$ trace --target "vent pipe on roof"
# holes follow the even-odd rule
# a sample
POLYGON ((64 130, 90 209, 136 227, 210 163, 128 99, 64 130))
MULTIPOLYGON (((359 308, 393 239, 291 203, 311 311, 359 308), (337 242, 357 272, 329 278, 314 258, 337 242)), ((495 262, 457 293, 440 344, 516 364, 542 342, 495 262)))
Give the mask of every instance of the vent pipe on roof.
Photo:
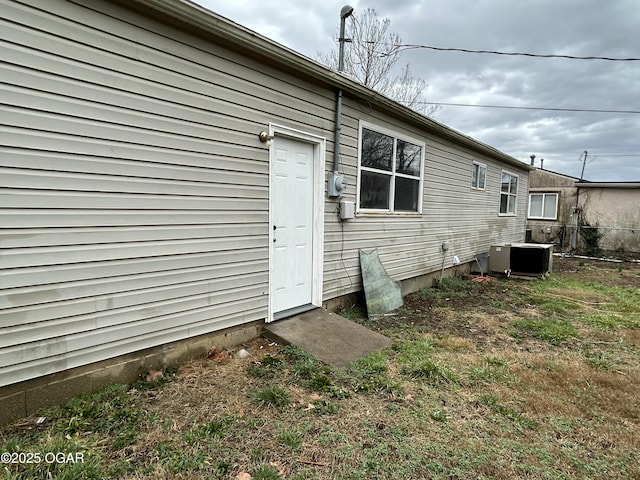
POLYGON ((530 157, 531 161, 530 165, 533 166, 534 166, 534 162, 536 157, 535 154, 531 154, 530 157))
POLYGON ((345 33, 345 25, 346 19, 353 14, 354 8, 348 5, 346 5, 341 8, 340 16, 341 21, 340 24, 339 50, 339 55, 338 72, 342 72, 344 69, 344 43, 352 41, 350 39, 346 39, 344 35, 345 33))
MULTIPOLYGON (((337 92, 336 101, 334 141, 334 151, 333 172, 329 175, 327 192, 330 197, 337 197, 341 196, 346 186, 345 178, 338 174, 340 152, 341 134, 341 115, 343 94, 342 89, 338 88, 337 92)), ((346 4, 341 10, 340 15, 339 59, 338 72, 342 72, 344 68, 344 43, 351 40, 345 38, 345 25, 346 19, 353 14, 354 8, 346 4)))

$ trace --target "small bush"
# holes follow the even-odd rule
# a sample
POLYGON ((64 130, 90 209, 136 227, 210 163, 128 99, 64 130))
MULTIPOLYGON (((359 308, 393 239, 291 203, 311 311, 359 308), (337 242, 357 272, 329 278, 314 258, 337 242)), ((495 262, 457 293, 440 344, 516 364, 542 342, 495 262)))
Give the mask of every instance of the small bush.
POLYGON ((604 234, 599 229, 597 224, 593 226, 585 222, 580 225, 580 236, 583 243, 584 255, 598 257, 602 255, 603 251, 599 244, 604 234))

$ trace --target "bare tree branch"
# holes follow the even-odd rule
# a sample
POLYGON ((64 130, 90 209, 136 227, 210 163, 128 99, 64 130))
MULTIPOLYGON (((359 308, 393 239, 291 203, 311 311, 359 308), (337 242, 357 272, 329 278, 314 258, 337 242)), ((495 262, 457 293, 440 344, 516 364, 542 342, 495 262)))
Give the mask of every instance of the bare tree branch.
MULTIPOLYGON (((396 76, 392 75, 395 68, 402 55, 402 40, 397 33, 389 32, 390 22, 388 18, 380 19, 374 9, 368 8, 359 16, 352 16, 348 36, 352 41, 345 45, 344 58, 344 73, 360 83, 375 90, 424 115, 431 116, 441 108, 437 105, 427 105, 423 92, 427 85, 424 79, 413 77, 408 64, 396 76)), ((317 59, 331 68, 337 69, 338 61, 338 50, 333 50, 328 54, 318 52, 317 59)))

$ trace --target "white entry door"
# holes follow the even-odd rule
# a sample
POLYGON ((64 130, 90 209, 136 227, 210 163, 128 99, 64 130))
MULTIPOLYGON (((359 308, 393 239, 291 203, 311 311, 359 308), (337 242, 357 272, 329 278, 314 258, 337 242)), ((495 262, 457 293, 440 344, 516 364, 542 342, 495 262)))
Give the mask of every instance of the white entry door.
POLYGON ((312 306, 314 279, 314 144, 281 136, 275 136, 272 153, 271 188, 272 255, 271 288, 271 305, 274 318, 286 316, 285 312, 312 306))

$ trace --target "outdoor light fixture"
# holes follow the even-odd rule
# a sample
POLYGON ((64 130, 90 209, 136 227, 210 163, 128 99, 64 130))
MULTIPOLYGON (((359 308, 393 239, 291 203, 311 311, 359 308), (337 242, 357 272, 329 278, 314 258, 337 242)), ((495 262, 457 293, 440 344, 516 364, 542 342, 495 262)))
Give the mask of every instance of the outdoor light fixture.
POLYGON ((267 146, 270 146, 270 142, 274 139, 274 136, 270 135, 265 131, 261 131, 258 136, 260 141, 261 142, 267 144, 267 146))
POLYGON ((340 14, 341 18, 346 18, 353 14, 354 9, 353 7, 349 5, 346 5, 342 7, 341 12, 340 14))

